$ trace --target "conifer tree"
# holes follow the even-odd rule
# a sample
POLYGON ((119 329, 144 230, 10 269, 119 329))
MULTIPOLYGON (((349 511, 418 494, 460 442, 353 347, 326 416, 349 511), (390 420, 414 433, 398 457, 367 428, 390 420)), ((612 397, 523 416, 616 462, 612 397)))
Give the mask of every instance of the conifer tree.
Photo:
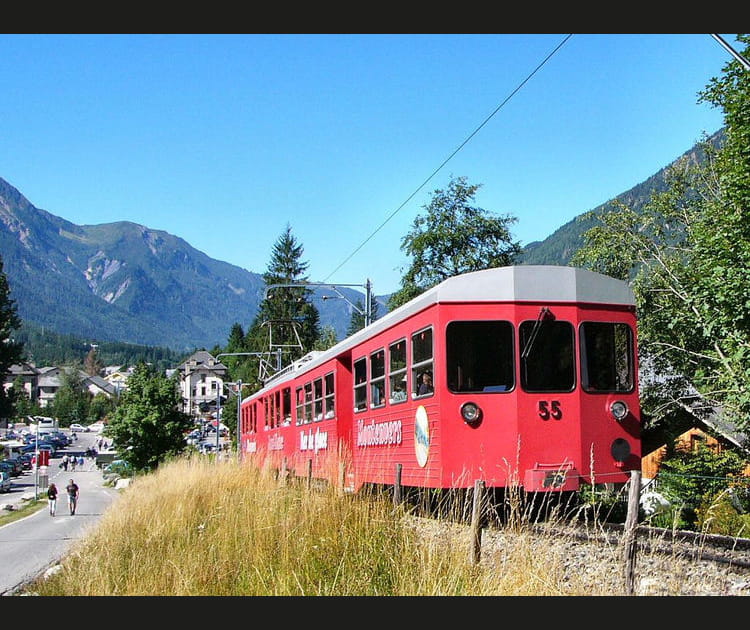
MULTIPOLYGON (((10 289, 3 268, 3 262, 0 256, 0 378, 3 382, 10 371, 11 366, 20 362, 23 356, 23 344, 12 338, 13 332, 21 326, 21 321, 17 314, 15 303, 10 297, 10 289)), ((0 386, 0 421, 9 419, 13 415, 12 400, 7 396, 4 388, 0 386)))

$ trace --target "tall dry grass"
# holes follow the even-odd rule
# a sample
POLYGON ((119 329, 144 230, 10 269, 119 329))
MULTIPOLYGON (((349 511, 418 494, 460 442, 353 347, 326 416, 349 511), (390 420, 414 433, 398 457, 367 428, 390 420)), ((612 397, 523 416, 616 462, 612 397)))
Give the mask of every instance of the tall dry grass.
POLYGON ((500 563, 490 558, 476 566, 470 560, 471 539, 465 528, 423 523, 393 506, 387 495, 380 498, 340 495, 335 489, 309 490, 303 482, 281 484, 273 473, 232 462, 218 462, 200 456, 164 464, 155 473, 136 478, 93 530, 62 563, 59 571, 33 584, 26 592, 48 596, 380 596, 587 595, 608 594, 568 571, 563 556, 542 553, 524 542, 523 532, 516 532, 500 563))

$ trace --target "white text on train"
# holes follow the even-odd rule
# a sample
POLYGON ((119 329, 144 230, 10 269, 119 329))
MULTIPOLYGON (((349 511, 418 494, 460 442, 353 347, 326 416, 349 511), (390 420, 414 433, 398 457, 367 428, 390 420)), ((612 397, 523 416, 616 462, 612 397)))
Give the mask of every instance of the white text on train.
POLYGON ((327 449, 327 442, 328 432, 322 432, 317 428, 314 434, 311 428, 307 434, 304 430, 300 434, 300 451, 311 450, 315 452, 322 449, 327 449))
POLYGON ((269 437, 268 443, 268 447, 270 451, 279 450, 283 450, 284 446, 284 440, 283 436, 277 435, 273 435, 269 437))
POLYGON ((402 424, 400 420, 375 424, 374 419, 368 426, 363 419, 358 422, 357 446, 371 446, 397 444, 401 444, 402 438, 402 424))

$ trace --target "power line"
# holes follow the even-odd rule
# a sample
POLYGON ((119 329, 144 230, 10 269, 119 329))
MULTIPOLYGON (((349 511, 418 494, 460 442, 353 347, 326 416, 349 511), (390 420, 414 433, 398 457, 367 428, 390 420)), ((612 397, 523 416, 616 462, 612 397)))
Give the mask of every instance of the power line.
POLYGON ((485 119, 413 192, 398 207, 352 252, 329 274, 324 278, 324 282, 340 269, 400 211, 446 164, 480 131, 499 111, 558 51, 573 35, 569 33, 547 56, 492 112, 485 119))

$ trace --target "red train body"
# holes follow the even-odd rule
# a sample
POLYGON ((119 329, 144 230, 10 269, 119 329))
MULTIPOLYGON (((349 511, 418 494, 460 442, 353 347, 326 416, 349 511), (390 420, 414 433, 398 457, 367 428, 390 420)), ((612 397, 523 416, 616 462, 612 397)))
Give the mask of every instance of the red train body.
POLYGON ((365 484, 394 484, 398 469, 401 485, 426 488, 468 488, 480 479, 491 489, 517 485, 529 492, 577 490, 581 483, 625 483, 628 471, 640 468, 640 414, 637 377, 636 317, 633 295, 626 283, 582 269, 551 266, 514 266, 470 273, 450 278, 326 351, 307 355, 268 380, 262 389, 241 401, 240 444, 242 460, 327 480, 355 492, 365 484), (432 375, 433 389, 421 387, 426 372, 432 375))

